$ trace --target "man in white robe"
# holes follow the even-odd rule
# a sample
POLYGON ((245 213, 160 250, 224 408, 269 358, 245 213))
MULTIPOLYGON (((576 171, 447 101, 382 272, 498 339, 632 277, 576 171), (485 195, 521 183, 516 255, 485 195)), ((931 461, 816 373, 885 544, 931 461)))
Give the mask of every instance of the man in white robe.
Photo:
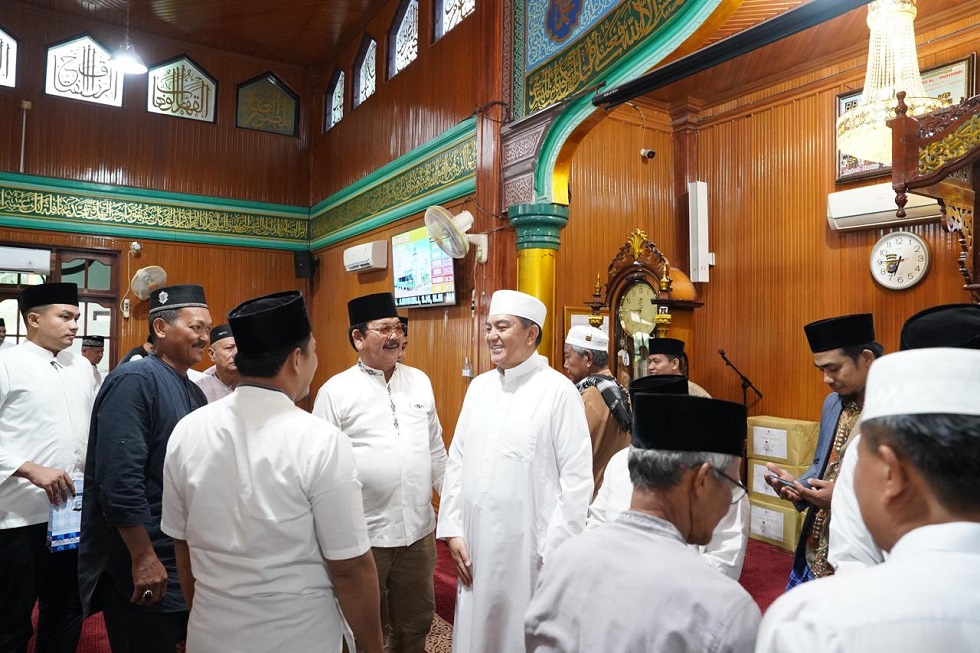
POLYGON ((316 344, 301 293, 290 291, 246 301, 228 315, 239 349, 236 359, 243 378, 232 394, 190 413, 177 424, 168 442, 165 462, 162 530, 174 537, 179 581, 190 615, 186 648, 188 653, 219 651, 317 651, 340 653, 345 638, 351 652, 356 646, 345 634, 349 623, 358 651, 380 653, 382 646, 377 579, 349 440, 335 427, 295 406, 306 395, 317 365, 316 344))
POLYGON ((634 423, 629 465, 634 488, 629 509, 612 522, 568 541, 546 562, 526 617, 526 650, 531 653, 749 653, 753 649, 760 613, 753 599, 738 583, 711 568, 689 544, 707 544, 719 520, 748 493, 737 477, 744 445, 746 409, 741 404, 678 394, 633 394, 634 423))
POLYGON ((980 492, 980 374, 980 351, 948 348, 927 348, 885 355, 869 370, 854 486, 862 517, 876 544, 891 555, 883 564, 815 581, 789 591, 772 605, 761 625, 757 653, 855 652, 886 651, 893 653, 929 651, 974 651, 980 638, 980 492))
POLYGON ((494 293, 486 323, 486 340, 495 369, 480 375, 469 385, 450 448, 436 537, 447 540, 460 577, 452 641, 454 653, 512 653, 523 649, 523 618, 542 563, 564 540, 582 531, 593 490, 591 441, 580 394, 568 378, 550 367, 546 358, 535 353, 547 311, 542 301, 517 291, 501 290, 494 293))
MULTIPOLYGON (((862 519, 854 488, 854 474, 860 453, 860 434, 856 434, 844 452, 832 502, 833 519, 830 524, 828 560, 839 574, 883 563, 886 555, 875 542, 862 519)), ((928 308, 910 317, 903 326, 900 337, 900 350, 942 347, 980 349, 980 304, 950 304, 928 308)))

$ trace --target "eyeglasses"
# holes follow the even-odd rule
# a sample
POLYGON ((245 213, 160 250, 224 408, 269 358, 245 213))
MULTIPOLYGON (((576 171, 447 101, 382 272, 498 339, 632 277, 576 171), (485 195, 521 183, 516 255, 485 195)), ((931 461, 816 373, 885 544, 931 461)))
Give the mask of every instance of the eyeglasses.
POLYGON ((392 334, 403 335, 405 334, 404 326, 400 323, 395 324, 391 324, 379 327, 364 327, 368 330, 373 331, 383 338, 389 338, 392 334))
POLYGON ((730 482, 735 486, 732 489, 732 505, 739 503, 743 497, 747 495, 748 491, 747 487, 740 481, 734 478, 714 467, 711 468, 716 474, 730 482))

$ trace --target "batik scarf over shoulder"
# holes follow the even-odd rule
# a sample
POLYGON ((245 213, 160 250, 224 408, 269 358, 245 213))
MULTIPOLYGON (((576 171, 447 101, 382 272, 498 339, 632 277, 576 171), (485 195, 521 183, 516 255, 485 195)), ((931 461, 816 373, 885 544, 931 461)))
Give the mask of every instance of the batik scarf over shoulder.
POLYGON ((590 387, 596 387, 599 391, 608 408, 622 430, 627 433, 631 432, 632 422, 632 415, 628 395, 621 385, 612 377, 604 375, 590 375, 575 385, 580 393, 590 387))

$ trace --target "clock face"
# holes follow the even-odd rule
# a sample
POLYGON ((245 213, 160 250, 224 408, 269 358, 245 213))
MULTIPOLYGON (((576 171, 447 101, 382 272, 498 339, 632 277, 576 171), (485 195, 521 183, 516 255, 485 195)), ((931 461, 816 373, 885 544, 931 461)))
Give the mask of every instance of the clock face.
POLYGON ((653 302, 657 299, 657 295, 653 287, 642 281, 629 286, 622 295, 617 310, 617 315, 621 326, 625 332, 630 337, 637 333, 651 333, 655 327, 656 321, 657 307, 653 302))
POLYGON ((909 232, 900 231, 884 235, 874 246, 870 258, 870 267, 873 279, 883 287, 896 290, 912 287, 924 278, 929 269, 930 257, 927 244, 918 236, 909 232))

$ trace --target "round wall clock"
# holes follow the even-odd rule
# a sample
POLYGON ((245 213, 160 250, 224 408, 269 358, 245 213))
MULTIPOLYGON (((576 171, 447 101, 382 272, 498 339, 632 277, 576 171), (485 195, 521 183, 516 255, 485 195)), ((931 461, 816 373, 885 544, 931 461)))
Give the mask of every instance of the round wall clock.
POLYGON ((649 334, 653 331, 656 325, 657 306, 653 303, 657 299, 657 294, 653 287, 645 281, 641 280, 630 284, 618 299, 616 311, 620 326, 629 338, 638 333, 649 334))
POLYGON ((925 241, 914 233, 899 231, 886 234, 874 245, 870 258, 870 268, 873 280, 885 288, 899 290, 912 287, 921 281, 928 272, 930 261, 929 249, 925 241))

